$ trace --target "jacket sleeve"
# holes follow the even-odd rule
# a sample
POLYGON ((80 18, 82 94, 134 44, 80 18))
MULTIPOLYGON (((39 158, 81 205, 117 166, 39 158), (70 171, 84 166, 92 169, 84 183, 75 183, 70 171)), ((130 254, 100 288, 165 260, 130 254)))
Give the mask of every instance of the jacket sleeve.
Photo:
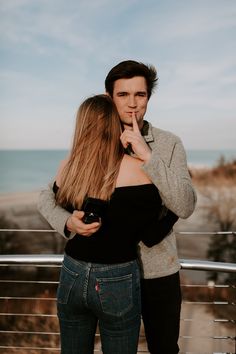
POLYGON ((181 141, 177 136, 174 143, 172 137, 172 144, 168 143, 168 135, 166 141, 163 138, 161 150, 160 146, 153 144, 151 159, 143 165, 143 169, 157 187, 163 202, 167 208, 174 212, 179 218, 187 218, 193 213, 196 202, 196 195, 188 170, 185 150, 181 141))
POLYGON ((53 183, 50 183, 46 189, 42 190, 39 196, 38 202, 37 206, 39 211, 52 227, 53 228, 64 237, 67 239, 73 238, 74 234, 70 233, 66 228, 66 224, 67 220, 71 215, 71 213, 64 209, 60 206, 56 204, 55 197, 55 195, 53 191, 53 183))
POLYGON ((152 223, 148 223, 145 227, 142 233, 143 235, 142 239, 141 240, 147 247, 151 247, 161 242, 172 230, 173 226, 177 221, 179 219, 178 216, 168 209, 167 212, 165 216, 158 220, 154 220, 152 223))

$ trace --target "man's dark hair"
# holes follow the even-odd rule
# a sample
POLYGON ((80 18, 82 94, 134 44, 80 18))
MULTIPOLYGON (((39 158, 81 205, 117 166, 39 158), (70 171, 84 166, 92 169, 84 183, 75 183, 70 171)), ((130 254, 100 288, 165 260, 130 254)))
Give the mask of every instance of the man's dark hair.
POLYGON ((112 68, 108 74, 105 80, 105 88, 107 93, 113 98, 114 82, 120 79, 127 78, 132 78, 136 76, 143 76, 146 80, 147 86, 148 100, 157 84, 158 79, 156 70, 154 66, 145 64, 131 60, 127 60, 122 62, 121 62, 112 68))

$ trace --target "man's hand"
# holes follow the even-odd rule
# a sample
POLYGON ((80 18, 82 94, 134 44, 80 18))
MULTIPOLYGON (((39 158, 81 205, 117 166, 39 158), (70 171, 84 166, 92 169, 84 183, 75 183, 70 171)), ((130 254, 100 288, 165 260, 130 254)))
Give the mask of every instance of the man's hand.
POLYGON ((140 159, 145 162, 149 161, 151 157, 151 151, 141 134, 138 125, 135 114, 133 111, 132 117, 133 129, 129 130, 130 129, 125 129, 121 135, 120 139, 124 148, 127 148, 129 144, 132 146, 132 149, 135 155, 140 159))
POLYGON ((84 213, 83 211, 79 211, 75 210, 71 216, 67 219, 66 225, 67 229, 71 232, 80 234, 80 235, 89 237, 99 229, 101 225, 101 222, 96 222, 89 224, 85 224, 82 220, 84 213))

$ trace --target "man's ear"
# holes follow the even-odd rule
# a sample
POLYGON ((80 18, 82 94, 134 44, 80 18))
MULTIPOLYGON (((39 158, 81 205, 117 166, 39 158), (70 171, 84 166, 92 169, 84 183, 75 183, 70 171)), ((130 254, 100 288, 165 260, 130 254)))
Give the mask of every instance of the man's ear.
POLYGON ((111 98, 112 98, 108 92, 106 90, 105 95, 106 95, 110 97, 111 98))

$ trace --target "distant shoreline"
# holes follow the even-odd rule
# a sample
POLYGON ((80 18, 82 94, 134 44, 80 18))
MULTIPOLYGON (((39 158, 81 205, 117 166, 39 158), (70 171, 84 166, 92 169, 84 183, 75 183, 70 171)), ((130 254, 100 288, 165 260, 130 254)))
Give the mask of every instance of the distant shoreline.
MULTIPOLYGON (((69 150, 48 150, 0 150, 1 177, 0 178, 0 194, 24 192, 38 191, 46 187, 49 182, 53 180, 61 160, 67 156, 69 150)), ((190 150, 186 149, 187 161, 189 169, 197 169, 201 168, 208 169, 216 166, 223 156, 225 160, 236 159, 236 150, 190 150)))
POLYGON ((30 192, 20 192, 14 193, 16 192, 8 193, 0 193, 0 208, 1 210, 7 208, 5 207, 21 206, 28 205, 37 204, 37 202, 40 191, 32 191, 30 192))
MULTIPOLYGON (((24 187, 24 190, 19 190, 15 191, 15 190, 10 191, 10 190, 5 191, 0 189, 0 210, 4 207, 3 203, 9 205, 11 202, 12 204, 16 202, 19 206, 20 203, 24 204, 28 204, 31 202, 35 201, 37 195, 37 198, 39 194, 42 189, 47 188, 48 184, 50 181, 48 179, 48 182, 44 184, 44 185, 40 187, 32 188, 32 190, 26 190, 24 187)), ((188 165, 189 169, 194 171, 195 170, 209 169, 212 168, 204 165, 196 165, 190 164, 192 165, 188 165)))

